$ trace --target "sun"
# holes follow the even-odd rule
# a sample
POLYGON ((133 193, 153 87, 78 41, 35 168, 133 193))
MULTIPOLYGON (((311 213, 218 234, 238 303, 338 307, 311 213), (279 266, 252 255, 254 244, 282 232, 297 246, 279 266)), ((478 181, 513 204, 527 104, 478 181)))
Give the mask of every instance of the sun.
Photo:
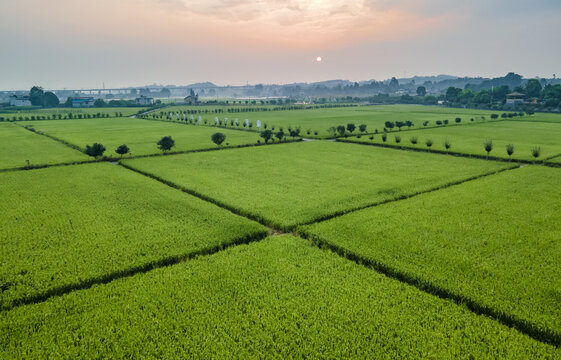
POLYGON ((322 57, 318 56, 317 58, 316 56, 316 62, 321 62, 322 61, 322 57))

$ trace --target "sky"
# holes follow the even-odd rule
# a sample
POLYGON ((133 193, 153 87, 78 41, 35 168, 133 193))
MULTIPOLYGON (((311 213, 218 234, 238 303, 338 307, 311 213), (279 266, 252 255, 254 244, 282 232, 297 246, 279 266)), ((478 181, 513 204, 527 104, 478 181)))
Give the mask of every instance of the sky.
POLYGON ((154 84, 172 84, 181 85, 209 81, 218 85, 277 84, 343 79, 355 81, 444 74, 460 76, 498 77, 512 71, 527 77, 551 77, 555 74, 561 75, 561 0, 252 0, 2 0, 0 11, 0 90, 27 89, 36 84, 48 89, 112 88, 154 84))

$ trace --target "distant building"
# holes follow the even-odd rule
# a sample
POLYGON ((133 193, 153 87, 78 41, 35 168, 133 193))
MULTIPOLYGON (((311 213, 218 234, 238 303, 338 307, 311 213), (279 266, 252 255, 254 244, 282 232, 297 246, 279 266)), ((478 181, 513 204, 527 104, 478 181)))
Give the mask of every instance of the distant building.
POLYGON ((194 94, 193 94, 184 98, 184 100, 185 104, 190 105, 197 105, 199 104, 198 95, 194 94))
POLYGON ((517 92, 513 92, 506 95, 506 106, 514 107, 518 105, 523 104, 524 102, 525 95, 521 93, 517 92))
POLYGON ((31 106, 31 103, 29 99, 29 96, 21 95, 11 95, 9 98, 10 105, 13 106, 31 106))
POLYGON ((152 97, 148 97, 144 95, 141 95, 141 96, 135 99, 136 104, 139 105, 152 105, 154 104, 154 100, 152 97))
POLYGON ((71 104, 73 108, 82 108, 91 107, 94 105, 94 101, 95 101, 93 97, 72 97, 71 100, 71 104))

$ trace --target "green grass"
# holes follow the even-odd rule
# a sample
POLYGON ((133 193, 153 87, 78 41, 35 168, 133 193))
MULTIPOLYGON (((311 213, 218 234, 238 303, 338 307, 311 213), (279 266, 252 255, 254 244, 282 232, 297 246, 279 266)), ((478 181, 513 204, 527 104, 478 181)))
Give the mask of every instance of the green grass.
POLYGON ((89 160, 89 157, 46 137, 36 134, 10 123, 0 123, 0 169, 18 168, 26 166, 29 159, 30 165, 40 165, 89 160))
MULTIPOLYGON (((216 116, 222 120, 227 117, 230 121, 237 118, 242 122, 246 119, 250 120, 255 125, 256 119, 268 124, 269 130, 274 126, 276 132, 283 126, 285 133, 290 125, 293 129, 300 126, 302 135, 308 137, 324 137, 329 136, 328 129, 333 126, 342 125, 353 123, 357 126, 356 134, 360 124, 367 124, 367 131, 373 132, 377 129, 382 132, 385 121, 411 121, 415 124, 415 128, 421 128, 424 121, 430 121, 429 126, 435 126, 435 121, 447 119, 452 123, 456 117, 461 117, 465 123, 472 117, 477 121, 481 121, 481 116, 485 116, 488 121, 493 112, 469 109, 455 109, 432 106, 410 105, 380 105, 376 106, 365 106, 302 110, 270 111, 265 111, 234 113, 225 112, 230 107, 216 107, 224 110, 224 113, 216 114, 201 114, 202 118, 208 120, 209 124, 213 124, 216 116), (318 131, 318 136, 314 136, 314 131, 318 131), (308 129, 311 133, 307 134, 308 129)), ((202 110, 206 108, 184 107, 173 107, 155 111, 157 114, 174 112, 188 110, 202 110)), ((198 119, 198 114, 193 116, 198 119)), ((235 108, 240 106, 230 106, 235 108)))
POLYGON ((215 200, 245 214, 282 228, 289 228, 294 225, 312 221, 325 216, 439 187, 454 182, 506 168, 507 164, 472 159, 449 157, 432 154, 408 152, 324 141, 307 142, 264 147, 171 156, 163 158, 149 158, 126 160, 125 164, 141 171, 164 179, 196 193, 215 200))
POLYGON ((561 243, 561 203, 558 198, 561 185, 561 170, 542 167, 528 166, 524 168, 506 172, 410 199, 367 209, 324 222, 304 227, 304 231, 320 241, 324 241, 345 251, 401 274, 412 281, 430 285, 461 296, 505 316, 530 325, 536 329, 560 338, 561 334, 561 243))
POLYGON ((175 146, 171 151, 183 151, 218 148, 211 140, 211 135, 218 131, 228 135, 223 146, 232 146, 248 144, 256 144, 259 139, 259 135, 255 133, 221 129, 217 130, 209 127, 184 125, 166 122, 127 118, 111 118, 103 119, 61 120, 25 122, 25 125, 29 125, 40 131, 56 137, 84 149, 86 145, 96 142, 102 143, 107 149, 105 156, 118 156, 114 151, 120 144, 127 144, 133 155, 141 155, 161 153, 157 146, 157 142, 164 136, 172 136, 175 141, 175 146))
POLYGON ((286 358, 467 359, 501 358, 506 359, 552 359, 561 356, 559 349, 536 341, 488 318, 475 315, 463 307, 427 294, 334 255, 310 246, 304 241, 287 235, 248 245, 242 245, 214 255, 115 281, 109 284, 51 299, 43 303, 18 308, 4 314, 0 319, 0 358, 174 358, 178 359, 199 358, 286 358))
POLYGON ((71 287, 109 278, 114 275, 161 261, 266 234, 266 229, 260 225, 128 170, 108 163, 60 167, 0 174, 1 189, 0 218, 0 307, 8 307, 23 299, 32 298, 71 287))
POLYGON ((516 117, 508 120, 519 121, 543 122, 560 123, 561 123, 561 114, 541 113, 535 113, 535 114, 518 118, 516 117))
POLYGON ((31 117, 35 117, 37 120, 41 120, 44 116, 46 120, 52 120, 54 114, 56 119, 60 114, 62 118, 68 117, 68 113, 72 113, 72 116, 91 116, 99 114, 108 115, 111 117, 115 117, 121 114, 124 116, 130 116, 138 113, 138 111, 145 110, 145 108, 135 107, 123 107, 125 108, 118 107, 114 108, 55 108, 31 110, 24 110, 0 112, 0 118, 4 118, 4 120, 9 120, 22 121, 31 120, 31 117), (41 119, 37 119, 38 115, 41 119))
MULTIPOLYGON (((404 131, 394 131, 387 134, 387 144, 400 146, 406 148, 428 149, 425 141, 430 138, 434 143, 430 150, 445 151, 444 142, 449 139, 451 146, 450 152, 483 156, 487 154, 484 148, 484 142, 489 139, 493 141, 493 149, 489 156, 505 159, 509 158, 505 148, 507 144, 514 144, 514 153, 511 159, 528 160, 534 160, 531 154, 531 148, 538 145, 541 149, 541 155, 538 160, 556 155, 561 153, 561 124, 536 122, 508 121, 462 126, 449 126, 424 130, 404 131), (417 137, 418 142, 415 146, 410 141, 412 137, 417 137), (401 143, 396 145, 395 136, 401 136, 401 143)), ((381 134, 377 134, 372 141, 369 136, 351 137, 345 140, 364 143, 384 144, 381 134)))
POLYGON ((552 159, 548 160, 548 162, 555 164, 561 164, 561 156, 557 157, 556 157, 552 159))

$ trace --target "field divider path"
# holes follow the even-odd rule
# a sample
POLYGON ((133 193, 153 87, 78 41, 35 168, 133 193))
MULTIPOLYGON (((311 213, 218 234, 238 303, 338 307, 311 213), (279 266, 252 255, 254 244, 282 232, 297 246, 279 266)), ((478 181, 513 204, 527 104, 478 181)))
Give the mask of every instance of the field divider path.
POLYGON ((398 150, 417 152, 423 152, 442 155, 446 155, 467 158, 474 158, 484 160, 505 162, 508 163, 519 163, 531 165, 540 165, 554 167, 547 160, 560 156, 560 154, 552 155, 537 161, 519 159, 511 160, 499 157, 473 154, 468 154, 460 152, 431 149, 425 149, 415 148, 390 144, 367 143, 363 142, 354 141, 346 139, 337 138, 333 141, 364 146, 371 146, 385 148, 390 148, 398 150))
POLYGON ((482 178, 495 175, 507 171, 513 170, 519 168, 519 164, 513 162, 512 166, 502 169, 497 170, 463 179, 455 181, 433 188, 422 190, 411 194, 407 194, 399 196, 398 197, 360 206, 350 209, 348 209, 321 216, 306 222, 294 225, 291 230, 293 230, 300 226, 304 226, 328 220, 362 210, 383 205, 390 203, 404 200, 415 197, 420 195, 437 191, 482 178))
POLYGON ((533 339, 557 347, 561 347, 561 335, 557 334, 553 332, 541 329, 531 323, 479 303, 469 298, 443 288, 423 279, 384 264, 375 260, 365 258, 360 255, 336 245, 304 230, 300 228, 296 232, 297 235, 311 242, 311 244, 321 249, 331 251, 346 259, 355 263, 366 267, 387 277, 412 286, 423 292, 445 300, 451 300, 459 306, 464 306, 469 310, 477 315, 489 317, 498 322, 528 336, 533 339))
POLYGON ((50 289, 44 293, 20 299, 10 306, 1 306, 0 311, 9 311, 21 306, 40 303, 46 301, 51 298, 65 295, 75 291, 88 289, 95 285, 100 285, 107 284, 115 280, 129 277, 160 268, 174 265, 191 260, 197 257, 211 255, 234 246, 260 241, 269 236, 269 231, 261 231, 256 233, 233 239, 224 243, 183 254, 164 258, 140 265, 121 270, 94 278, 91 278, 76 284, 70 284, 50 289))

